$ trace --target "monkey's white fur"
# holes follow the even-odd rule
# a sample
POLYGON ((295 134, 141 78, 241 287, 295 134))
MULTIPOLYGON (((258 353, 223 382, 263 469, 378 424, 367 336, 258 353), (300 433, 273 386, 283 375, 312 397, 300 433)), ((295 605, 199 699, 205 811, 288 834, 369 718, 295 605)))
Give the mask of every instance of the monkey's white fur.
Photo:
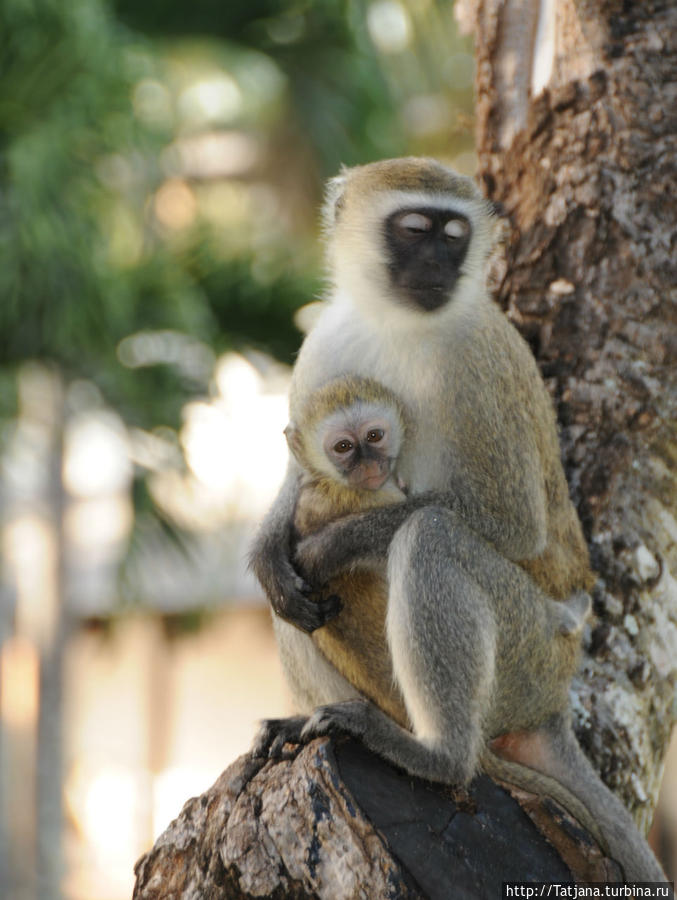
POLYGON ((431 333, 447 328, 472 310, 485 293, 484 273, 487 259, 494 243, 494 225, 489 205, 478 193, 475 199, 456 197, 451 204, 453 211, 467 217, 473 225, 473 238, 454 291, 454 302, 422 317, 419 310, 402 306, 394 307, 383 261, 383 246, 373 238, 381 230, 383 221, 397 209, 422 207, 450 209, 449 196, 436 196, 416 191, 393 191, 384 196, 359 198, 355 204, 360 214, 343 217, 334 213, 335 193, 330 188, 325 216, 325 229, 331 236, 327 258, 332 286, 331 303, 340 306, 347 305, 350 317, 358 308, 360 318, 369 321, 380 333, 382 329, 419 333, 431 333))

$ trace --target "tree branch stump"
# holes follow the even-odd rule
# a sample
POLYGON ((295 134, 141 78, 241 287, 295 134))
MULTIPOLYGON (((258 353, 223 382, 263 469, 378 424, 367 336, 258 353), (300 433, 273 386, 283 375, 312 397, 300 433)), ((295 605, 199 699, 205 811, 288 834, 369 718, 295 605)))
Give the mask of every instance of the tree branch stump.
POLYGON ((137 864, 134 900, 281 898, 328 898, 385 898, 401 900, 448 898, 453 887, 453 897, 496 900, 504 881, 621 881, 620 869, 604 855, 591 837, 552 799, 501 786, 482 774, 466 792, 403 775, 352 739, 320 739, 293 748, 283 759, 270 760, 244 755, 234 762, 204 795, 187 801, 181 813, 137 864))

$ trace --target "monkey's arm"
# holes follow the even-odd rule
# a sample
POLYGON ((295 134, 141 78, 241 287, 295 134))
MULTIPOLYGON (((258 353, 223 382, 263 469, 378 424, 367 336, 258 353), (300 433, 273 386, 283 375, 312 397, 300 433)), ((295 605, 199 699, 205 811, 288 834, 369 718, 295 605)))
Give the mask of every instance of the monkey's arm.
POLYGON ((303 631, 309 633, 322 626, 337 615, 340 609, 340 601, 336 597, 324 598, 311 597, 311 588, 298 573, 291 562, 292 547, 294 539, 293 516, 299 490, 299 470, 297 464, 292 460, 289 465, 285 480, 270 510, 260 527, 250 553, 249 564, 262 586, 275 612, 281 617, 303 631))
POLYGON ((319 588, 340 572, 355 564, 376 561, 382 562, 387 556, 391 541, 398 530, 415 510, 434 505, 440 506, 456 511, 463 517, 462 503, 456 495, 439 492, 427 492, 409 498, 403 502, 374 509, 367 512, 348 515, 329 524, 298 542, 294 558, 299 569, 314 588, 319 588))
MULTIPOLYGON (((529 428, 514 429, 514 422, 509 441, 494 446, 487 434, 483 443, 492 450, 488 456, 479 454, 496 479, 488 479, 477 472, 477 461, 470 451, 464 453, 464 468, 459 471, 469 470, 471 475, 451 474, 448 487, 412 495, 402 502, 343 517, 333 522, 299 542, 295 558, 301 573, 315 587, 325 584, 336 574, 359 562, 384 561, 394 534, 414 511, 431 505, 451 510, 477 535, 491 544, 505 558, 515 562, 538 557, 545 548, 547 536, 547 504, 541 459, 529 428), (494 481, 502 487, 496 492, 494 481)), ((507 431, 507 423, 500 421, 496 427, 507 431)))
POLYGON ((512 448, 504 453, 502 461, 492 459, 493 470, 506 472, 500 482, 505 486, 500 504, 492 498, 474 495, 462 481, 456 490, 430 491, 411 496, 402 502, 343 517, 301 540, 296 549, 295 560, 304 577, 315 587, 323 585, 339 572, 357 563, 384 560, 394 534, 414 511, 429 506, 443 507, 456 513, 477 535, 493 545, 502 556, 513 561, 535 558, 543 551, 546 541, 546 503, 540 463, 531 440, 522 441, 515 440, 512 448))

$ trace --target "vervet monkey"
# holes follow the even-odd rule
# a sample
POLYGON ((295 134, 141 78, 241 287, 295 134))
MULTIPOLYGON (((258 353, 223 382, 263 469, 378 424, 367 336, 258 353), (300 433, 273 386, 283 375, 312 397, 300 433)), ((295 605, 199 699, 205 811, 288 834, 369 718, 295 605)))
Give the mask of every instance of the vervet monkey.
POLYGON ((486 740, 499 738, 497 749, 549 774, 574 792, 581 783, 611 853, 624 867, 627 878, 661 880, 662 872, 622 806, 602 785, 572 737, 564 695, 560 715, 545 723, 539 708, 524 725, 520 691, 524 660, 538 681, 551 662, 549 654, 531 670, 529 636, 509 627, 520 616, 548 608, 532 592, 561 600, 592 584, 587 551, 562 470, 553 409, 528 347, 486 293, 485 270, 494 230, 490 208, 472 181, 431 160, 406 157, 347 170, 330 184, 326 213, 331 300, 301 348, 292 379, 289 414, 293 423, 312 393, 333 378, 349 373, 378 380, 403 401, 411 417, 410 439, 404 442, 397 469, 410 494, 405 501, 339 519, 294 546, 293 517, 299 490, 299 465, 291 459, 286 481, 252 548, 252 565, 274 608, 281 653, 299 702, 305 710, 330 702, 305 725, 306 737, 340 727, 413 774, 463 785, 474 773, 486 740), (387 625, 393 663, 413 728, 413 736, 359 696, 354 686, 325 659, 307 635, 337 615, 340 607, 331 594, 317 602, 311 592, 363 559, 388 560, 389 591, 387 625), (510 721, 522 735, 495 732, 510 721), (500 607, 506 614, 493 619, 492 610, 500 607))
MULTIPOLYGON (((406 433, 405 412, 393 394, 384 387, 369 379, 346 377, 332 381, 315 392, 297 420, 289 424, 285 432, 289 447, 302 468, 301 483, 294 516, 294 528, 299 536, 309 535, 341 516, 405 500, 404 485, 398 481, 395 468, 406 433)), ((403 726, 410 725, 401 695, 394 681, 392 667, 385 640, 385 621, 387 600, 386 561, 384 557, 368 566, 332 579, 324 592, 341 598, 341 614, 313 632, 312 639, 323 655, 351 684, 403 726)))

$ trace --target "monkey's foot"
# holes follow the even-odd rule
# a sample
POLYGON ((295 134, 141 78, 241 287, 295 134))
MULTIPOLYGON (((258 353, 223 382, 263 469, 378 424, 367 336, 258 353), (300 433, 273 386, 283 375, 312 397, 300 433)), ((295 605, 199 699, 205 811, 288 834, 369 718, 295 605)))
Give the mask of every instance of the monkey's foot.
POLYGON ((279 758, 285 756, 284 749, 285 744, 302 744, 306 739, 302 738, 302 731, 308 720, 306 716, 295 716, 293 717, 262 720, 259 730, 255 738, 251 752, 254 757, 262 757, 279 758))
POLYGON ((560 616, 559 631, 560 635, 567 637, 572 636, 577 636, 582 632, 585 621, 590 612, 591 606, 591 597, 586 591, 580 590, 574 593, 566 601, 555 601, 556 605, 560 610, 560 616))
POLYGON ((366 700, 350 700, 339 703, 318 707, 307 720, 301 732, 301 739, 307 741, 315 737, 333 734, 348 734, 359 739, 363 737, 367 729, 372 705, 366 700))
POLYGON ((329 735, 349 735, 359 740, 369 749, 387 761, 410 774, 430 781, 458 785, 468 783, 473 772, 468 770, 468 762, 451 759, 446 749, 437 749, 424 745, 410 732, 403 728, 368 700, 357 699, 317 708, 308 719, 301 733, 302 740, 329 735))

